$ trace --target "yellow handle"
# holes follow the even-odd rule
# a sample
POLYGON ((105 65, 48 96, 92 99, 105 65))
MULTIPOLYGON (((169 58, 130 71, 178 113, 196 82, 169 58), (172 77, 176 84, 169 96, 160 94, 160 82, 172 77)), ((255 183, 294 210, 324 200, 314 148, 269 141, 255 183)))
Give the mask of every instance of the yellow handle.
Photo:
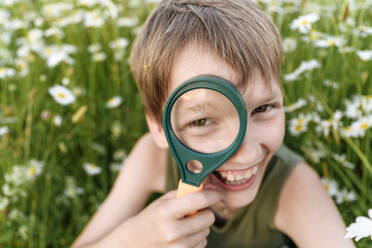
MULTIPOLYGON (((198 187, 188 184, 182 182, 182 180, 180 180, 178 186, 178 190, 176 196, 178 198, 191 193, 194 192, 201 191, 203 188, 203 183, 198 187)), ((186 216, 191 216, 196 214, 198 212, 196 211, 195 211, 191 213, 186 216)))
POLYGON ((190 193, 194 192, 201 191, 203 187, 203 183, 198 187, 188 184, 182 182, 182 180, 180 180, 178 185, 178 189, 176 197, 178 197, 177 198, 190 193))

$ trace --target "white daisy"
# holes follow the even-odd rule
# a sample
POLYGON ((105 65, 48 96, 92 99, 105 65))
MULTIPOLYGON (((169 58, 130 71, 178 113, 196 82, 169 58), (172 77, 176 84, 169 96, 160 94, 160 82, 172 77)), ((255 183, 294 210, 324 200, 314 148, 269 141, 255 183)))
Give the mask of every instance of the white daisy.
POLYGON ((1 67, 0 68, 0 78, 3 79, 9 77, 11 77, 15 75, 15 70, 11 68, 1 67))
POLYGON ((87 174, 91 175, 95 175, 100 174, 102 169, 96 165, 92 163, 84 163, 83 166, 84 168, 87 173, 87 174))
POLYGON ((60 115, 56 115, 53 120, 54 125, 58 127, 61 126, 62 122, 62 117, 60 115))
POLYGON ((354 100, 352 101, 347 100, 345 103, 346 107, 345 115, 349 118, 354 119, 362 117, 363 113, 362 112, 361 106, 361 102, 359 98, 360 97, 354 97, 354 100))
POLYGON ((351 191, 347 191, 347 189, 343 189, 342 191, 338 192, 338 194, 336 196, 336 200, 337 204, 340 204, 344 202, 351 202, 356 200, 357 198, 356 194, 355 193, 351 191))
POLYGON ((372 60, 372 50, 360 50, 356 52, 358 53, 357 54, 361 60, 366 61, 372 60))
POLYGON ((288 53, 292 52, 296 49, 297 45, 297 40, 293 38, 285 38, 283 41, 283 48, 286 53, 288 53))
POLYGON ((339 83, 335 81, 327 79, 326 78, 323 82, 323 85, 330 87, 334 89, 338 89, 339 87, 339 83))
POLYGON ((118 96, 115 96, 111 98, 106 102, 106 107, 109 108, 114 108, 119 106, 122 102, 122 97, 118 96))
POLYGON ((44 6, 42 9, 43 16, 50 17, 59 17, 64 15, 66 13, 64 12, 71 11, 74 7, 74 5, 69 3, 60 3, 56 2, 58 3, 52 3, 45 5, 44 6))
POLYGON ((291 81, 295 80, 303 73, 307 71, 311 71, 312 70, 320 67, 320 63, 317 60, 313 59, 314 60, 305 61, 301 62, 300 66, 293 72, 289 74, 284 75, 284 79, 287 81, 291 81))
POLYGON ((71 45, 67 45, 57 46, 53 45, 45 48, 41 51, 41 56, 48 61, 47 62, 48 67, 54 67, 58 65, 63 62, 64 62, 71 65, 75 63, 74 59, 70 56, 71 54, 76 52, 76 48, 75 47, 71 45))
POLYGON ((366 130, 372 127, 372 116, 368 117, 363 117, 359 119, 354 122, 348 127, 344 128, 342 134, 346 137, 363 137, 365 134, 366 130))
POLYGON ((61 28, 56 27, 52 27, 48 29, 47 29, 44 33, 46 37, 55 36, 61 39, 64 37, 64 33, 61 28))
POLYGON ((298 30, 302 33, 308 33, 312 26, 312 22, 313 23, 320 19, 319 18, 318 14, 313 13, 307 15, 301 16, 294 20, 293 21, 290 25, 290 28, 293 30, 298 30))
POLYGON ((291 119, 289 123, 289 130, 292 135, 297 136, 302 133, 304 133, 307 129, 308 124, 310 120, 308 117, 301 114, 298 118, 291 119))
POLYGON ((112 49, 116 50, 120 50, 125 48, 127 47, 129 43, 127 39, 123 38, 120 38, 116 40, 110 42, 109 45, 112 49))
POLYGON ((112 137, 115 139, 117 139, 120 135, 122 131, 122 129, 121 125, 119 121, 117 121, 113 122, 113 123, 110 129, 111 129, 112 137))
POLYGON ((2 126, 4 127, 0 127, 0 136, 3 136, 9 133, 9 128, 6 126, 2 126))
POLYGON ((338 162, 344 166, 348 168, 353 169, 355 168, 355 165, 347 160, 346 159, 346 154, 332 154, 332 157, 338 162))
POLYGON ((284 109, 285 112, 291 112, 296 110, 299 109, 307 104, 307 101, 304 99, 299 99, 298 101, 288 106, 285 106, 284 109))
MULTIPOLYGON (((22 184, 28 180, 27 175, 27 168, 23 166, 17 165, 13 167, 12 171, 6 174, 5 175, 4 177, 6 182, 7 182, 5 185, 8 185, 8 186, 3 186, 8 188, 7 189, 11 190, 8 184, 6 184, 8 183, 12 185, 18 186, 22 184)), ((4 191, 4 188, 3 189, 4 191)), ((5 194, 5 191, 4 192, 5 194)))
POLYGON ((351 224, 346 230, 347 230, 347 232, 345 236, 345 239, 350 239, 355 238, 355 241, 359 241, 361 239, 370 236, 372 240, 372 209, 368 209, 368 214, 369 218, 363 216, 359 216, 356 218, 356 222, 351 224))
POLYGON ((62 84, 65 86, 69 85, 70 81, 69 79, 65 77, 65 78, 62 79, 62 84))
POLYGON ((88 47, 88 51, 93 54, 93 53, 97 53, 101 51, 102 49, 102 48, 101 44, 97 43, 95 44, 89 45, 88 47))
POLYGON ((123 164, 121 163, 111 163, 110 166, 111 171, 115 172, 119 172, 122 168, 123 164))
POLYGON ((75 179, 73 177, 69 176, 66 179, 66 188, 64 192, 64 193, 68 198, 72 198, 78 196, 76 195, 80 195, 84 193, 84 191, 81 187, 77 187, 76 184, 75 179))
POLYGON ((337 37, 329 36, 324 39, 317 40, 313 42, 313 43, 315 47, 326 48, 335 46, 339 48, 343 46, 346 42, 345 38, 341 37, 337 37))
POLYGON ((94 11, 90 11, 85 13, 84 19, 84 25, 87 27, 94 27, 96 28, 104 26, 105 20, 101 12, 97 10, 94 11))
POLYGON ((26 225, 22 225, 18 230, 19 235, 21 236, 23 240, 27 240, 28 234, 28 229, 26 225))
POLYGON ((323 177, 324 178, 321 178, 322 183, 325 185, 327 191, 330 196, 337 196, 335 195, 339 194, 338 184, 337 181, 323 177))
POLYGON ((50 88, 49 87, 49 92, 52 96, 56 102, 62 105, 67 105, 71 104, 75 101, 75 97, 69 89, 63 86, 57 85, 54 86, 50 88))
POLYGON ((29 71, 29 66, 26 60, 22 58, 19 58, 15 60, 16 67, 18 71, 20 76, 22 76, 22 77, 27 75, 29 71))
POLYGON ((92 59, 94 62, 100 62, 105 60, 106 58, 106 54, 102 52, 97 53, 93 54, 92 59))
POLYGON ((0 197, 0 211, 4 210, 5 209, 6 209, 9 204, 9 199, 4 197, 0 197))
POLYGON ((369 114, 372 113, 372 95, 365 95, 360 97, 361 99, 360 98, 361 107, 365 112, 365 113, 369 114))
POLYGON ((98 143, 91 143, 90 147, 95 151, 100 154, 104 155, 106 153, 106 149, 105 146, 98 143))
POLYGON ((41 174, 42 172, 43 166, 44 168, 44 163, 42 161, 34 160, 36 159, 31 159, 28 163, 27 173, 27 177, 30 179, 32 179, 41 174))
POLYGON ((326 137, 328 137, 329 134, 332 129, 334 130, 338 130, 339 127, 341 122, 340 121, 342 117, 342 113, 340 111, 336 111, 333 116, 330 119, 326 120, 321 120, 317 121, 318 124, 315 129, 318 133, 322 134, 326 137))
POLYGON ((125 160, 127 156, 127 152, 123 149, 118 149, 120 150, 116 150, 113 155, 114 160, 119 161, 123 161, 125 160))
POLYGON ((117 21, 117 25, 120 27, 132 27, 137 25, 138 23, 138 19, 133 18, 129 17, 125 17, 123 18, 119 18, 117 21))
POLYGON ((313 162, 315 163, 319 163, 321 160, 322 159, 326 157, 327 155, 326 151, 322 149, 323 150, 319 149, 309 149, 308 152, 309 150, 309 155, 310 155, 313 162))

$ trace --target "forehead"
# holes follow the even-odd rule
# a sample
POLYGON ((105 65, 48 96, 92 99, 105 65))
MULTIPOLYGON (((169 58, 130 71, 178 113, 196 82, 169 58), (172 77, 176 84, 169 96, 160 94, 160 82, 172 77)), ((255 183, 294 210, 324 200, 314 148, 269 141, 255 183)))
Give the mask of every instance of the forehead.
MULTIPOLYGON (((169 94, 185 81, 195 76, 208 74, 218 76, 229 81, 235 85, 239 84, 239 77, 237 73, 233 68, 214 52, 210 49, 202 46, 193 45, 189 45, 182 49, 181 49, 174 59, 170 79, 169 94)), ((274 91, 280 91, 279 84, 272 82, 269 84, 265 83, 261 74, 257 71, 253 76, 251 82, 246 82, 246 88, 242 94, 248 96, 249 96, 255 92, 255 94, 270 94, 274 91)))
POLYGON ((209 74, 218 76, 223 78, 233 83, 237 83, 237 76, 233 69, 226 63, 216 54, 209 49, 204 47, 193 45, 189 45, 181 50, 175 57, 173 62, 170 80, 170 90, 172 91, 179 85, 185 81, 193 77, 198 75, 209 74))

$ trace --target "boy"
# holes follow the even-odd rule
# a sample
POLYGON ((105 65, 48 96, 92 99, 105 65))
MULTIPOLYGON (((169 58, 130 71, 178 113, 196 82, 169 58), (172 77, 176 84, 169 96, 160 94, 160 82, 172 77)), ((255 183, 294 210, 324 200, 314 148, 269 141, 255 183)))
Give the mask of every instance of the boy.
POLYGON ((279 76, 282 51, 279 35, 273 24, 257 6, 247 0, 166 0, 161 3, 148 19, 136 40, 131 55, 131 68, 143 98, 146 110, 146 117, 150 133, 143 136, 134 147, 109 195, 72 247, 205 247, 279 247, 286 245, 289 237, 300 247, 354 247, 351 241, 344 239, 345 226, 336 208, 315 172, 295 154, 281 145, 284 137, 284 115, 279 76), (240 91, 246 104, 248 119, 246 136, 241 146, 229 160, 204 180, 204 190, 178 198, 174 196, 179 177, 175 163, 169 154, 168 147, 161 122, 162 109, 167 98, 174 89, 183 82, 197 75, 214 75, 232 82, 240 91), (152 192, 161 192, 166 194, 145 207, 146 201, 152 192), (198 211, 196 215, 186 216, 193 211, 198 211))

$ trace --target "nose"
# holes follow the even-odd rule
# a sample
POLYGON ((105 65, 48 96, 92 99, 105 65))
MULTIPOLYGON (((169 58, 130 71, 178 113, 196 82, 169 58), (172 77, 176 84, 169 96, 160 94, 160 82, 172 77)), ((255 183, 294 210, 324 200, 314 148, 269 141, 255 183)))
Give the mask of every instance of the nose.
POLYGON ((264 149, 261 143, 260 138, 261 135, 253 130, 247 129, 244 140, 243 141, 239 148, 232 156, 229 161, 236 164, 254 165, 254 164, 259 162, 263 159, 264 153, 264 149))

